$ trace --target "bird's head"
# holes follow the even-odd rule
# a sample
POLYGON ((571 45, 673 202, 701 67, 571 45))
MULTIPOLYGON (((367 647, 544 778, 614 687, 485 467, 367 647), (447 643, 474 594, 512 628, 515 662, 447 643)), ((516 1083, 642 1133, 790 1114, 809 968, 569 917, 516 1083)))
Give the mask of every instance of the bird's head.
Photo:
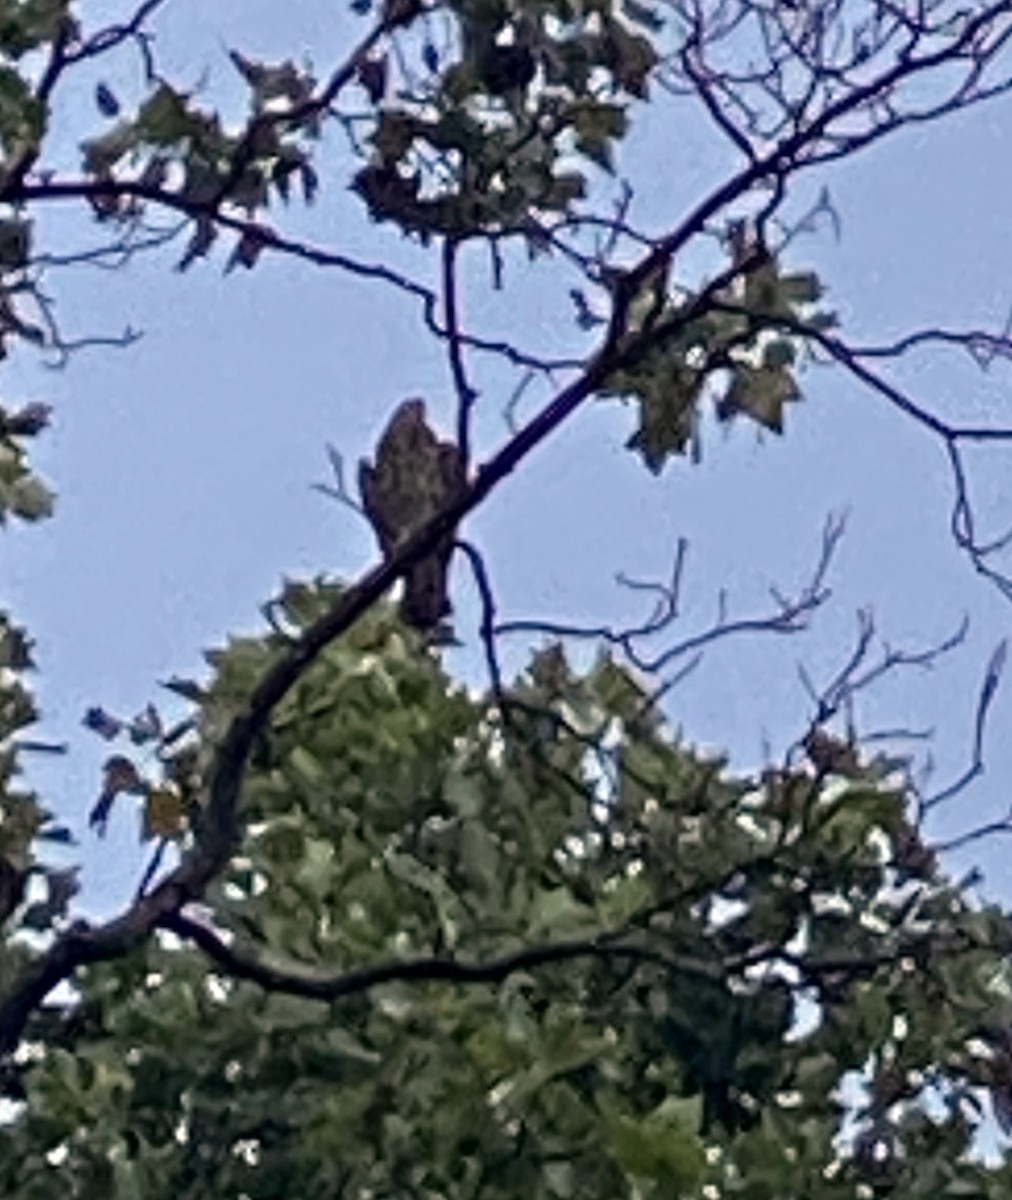
POLYGON ((415 397, 404 401, 396 410, 390 422, 390 428, 401 427, 417 427, 426 425, 426 407, 424 399, 415 397))

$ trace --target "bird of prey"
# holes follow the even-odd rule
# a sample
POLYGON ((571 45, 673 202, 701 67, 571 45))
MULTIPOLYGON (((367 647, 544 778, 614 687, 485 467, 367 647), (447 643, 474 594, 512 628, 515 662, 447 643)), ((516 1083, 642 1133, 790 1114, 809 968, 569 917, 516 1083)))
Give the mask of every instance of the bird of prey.
MULTIPOLYGON (((397 408, 378 443, 374 465, 364 460, 359 465, 359 486, 365 513, 373 527, 385 557, 393 555, 413 533, 461 496, 466 486, 466 470, 458 447, 453 442, 440 441, 427 423, 424 400, 408 399, 397 408)), ((412 564, 405 573, 401 612, 404 621, 423 633, 439 638, 448 631, 443 621, 452 612, 447 593, 447 575, 456 531, 447 531, 430 552, 412 564)))

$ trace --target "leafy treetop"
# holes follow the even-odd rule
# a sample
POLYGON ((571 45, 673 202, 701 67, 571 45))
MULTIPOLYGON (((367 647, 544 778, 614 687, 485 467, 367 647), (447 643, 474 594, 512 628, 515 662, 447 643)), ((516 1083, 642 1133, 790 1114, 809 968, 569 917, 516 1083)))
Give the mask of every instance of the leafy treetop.
MULTIPOLYGON (((606 655, 581 673, 556 645, 546 646, 500 696, 470 694, 453 683, 420 641, 380 607, 325 652, 278 708, 258 744, 242 795, 243 842, 200 915, 180 915, 164 934, 123 958, 82 971, 77 1004, 51 1003, 31 1019, 16 1082, 19 1117, 0 1127, 0 1179, 6 1196, 372 1194, 451 1196, 1007 1196, 1009 1172, 966 1159, 984 1094, 1007 1070, 997 1031, 1010 1004, 1007 919, 971 905, 942 874, 909 822, 897 764, 848 756, 737 777, 671 735, 638 681, 606 655)), ((199 733, 167 755, 157 785, 185 792, 203 757, 286 640, 281 633, 213 653, 214 678, 199 709, 199 733)), ((290 585, 278 606, 279 624, 296 633, 334 602, 333 586, 290 585)))

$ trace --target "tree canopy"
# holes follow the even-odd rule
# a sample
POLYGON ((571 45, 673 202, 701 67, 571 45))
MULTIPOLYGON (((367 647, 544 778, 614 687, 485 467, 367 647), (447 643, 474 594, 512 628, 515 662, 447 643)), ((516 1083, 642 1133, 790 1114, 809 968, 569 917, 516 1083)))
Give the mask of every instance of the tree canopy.
MULTIPOLYGON (((711 644, 740 633, 792 634, 830 597, 826 578, 843 526, 830 518, 809 581, 745 619, 726 610, 702 633, 675 641, 684 545, 645 622, 627 626, 499 622, 491 567, 465 520, 589 403, 623 401, 636 416, 626 449, 649 473, 690 469, 717 422, 790 435, 791 407, 830 364, 940 440, 952 474, 952 536, 978 575, 1007 597, 1003 540, 979 532, 966 448, 1012 440, 1012 426, 949 423, 894 381, 888 367, 923 348, 955 350, 984 367, 1009 358, 1009 331, 921 328, 891 344, 855 345, 826 300, 826 283, 805 258, 805 236, 837 216, 818 174, 902 133, 999 101, 1011 87, 1012 4, 646 4, 636 0, 355 0, 340 17, 348 47, 329 70, 223 50, 246 110, 240 118, 162 68, 156 31, 167 0, 146 0, 106 26, 68 0, 0 0, 0 353, 75 358, 48 291, 60 265, 129 265, 138 255, 172 244, 179 270, 254 270, 281 256, 371 281, 417 303, 420 321, 446 355, 453 436, 440 441, 418 400, 376 402, 377 427, 394 413, 355 494, 336 451, 332 495, 372 522, 380 554, 358 580, 291 580, 263 607, 264 629, 208 653, 205 678, 175 678, 135 716, 108 711, 98 696, 83 721, 110 749, 91 815, 96 837, 132 797, 153 855, 131 904, 103 923, 79 915, 75 870, 53 855, 73 831, 22 778, 29 755, 47 751, 26 677, 34 666, 30 634, 8 613, 0 626, 0 1183, 9 1197, 657 1197, 1002 1197, 1012 1194, 1009 1163, 980 1142, 1012 1127, 1012 924, 952 874, 927 818, 981 770, 984 732, 1005 663, 1004 642, 993 651, 977 701, 972 765, 952 787, 927 794, 906 755, 864 740, 849 722, 853 697, 904 664, 928 665, 960 641, 875 656, 870 620, 792 745, 751 772, 696 747, 665 710, 666 696, 711 644), (728 168, 660 230, 637 223, 636 176, 671 157, 686 110, 709 122, 728 168), (555 288, 571 351, 548 354, 536 328, 523 344, 484 326, 461 294, 508 289, 526 271, 555 288), (376 257, 303 238, 298 212, 356 203, 376 257), (68 257, 39 245, 40 212, 76 203, 99 242, 68 257), (76 168, 67 168, 58 115, 77 96, 95 113, 76 168), (480 628, 448 627, 454 578, 468 570, 481 602, 480 628), (657 111, 656 163, 625 154, 629 128, 657 111), (497 387, 503 437, 486 447, 475 418, 497 387), (454 637, 484 665, 480 687, 450 672, 454 637), (505 632, 530 637, 523 668, 507 671, 499 647, 505 632), (544 402, 521 420, 515 402, 532 388, 544 402)), ((0 517, 30 521, 50 515, 53 498, 28 453, 53 414, 36 403, 0 409, 0 517)), ((1008 832, 1010 817, 965 838, 1008 832)))
MULTIPOLYGON (((670 734, 643 688, 607 654, 580 673, 557 646, 540 652, 499 695, 469 696, 386 608, 377 609, 326 650, 277 707, 255 750, 243 792, 241 843, 203 898, 208 908, 167 913, 158 934, 112 960, 79 970, 75 1004, 44 1009, 32 1020, 22 1117, 2 1129, 3 1184, 8 1195, 544 1195, 851 1195, 862 1182, 875 1193, 1007 1195, 1009 1173, 964 1158, 981 1112, 974 1097, 1010 1059, 991 1055, 1008 1009, 1008 921, 998 912, 969 905, 916 833, 895 764, 881 759, 768 770, 756 778, 735 777, 670 734), (847 1080, 861 1090, 865 1116, 845 1156, 837 1145, 847 1080)), ((200 744, 166 757, 167 778, 196 797, 203 758, 289 643, 281 632, 214 653, 215 677, 201 705, 200 744)), ((287 630, 305 630, 335 602, 334 586, 291 586, 279 603, 287 630)))

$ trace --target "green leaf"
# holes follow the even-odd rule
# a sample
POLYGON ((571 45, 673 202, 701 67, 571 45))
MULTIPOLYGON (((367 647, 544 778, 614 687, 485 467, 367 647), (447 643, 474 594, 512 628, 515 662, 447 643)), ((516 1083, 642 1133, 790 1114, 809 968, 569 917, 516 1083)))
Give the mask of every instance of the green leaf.
POLYGON ((773 341, 766 343, 763 349, 762 364, 765 368, 776 371, 793 365, 796 359, 796 350, 793 343, 785 339, 778 339, 773 341))
POLYGON ((54 493, 35 475, 25 474, 14 482, 6 491, 6 507, 16 515, 28 521, 34 521, 46 518, 52 515, 55 499, 54 493))
POLYGON ((89 174, 101 177, 107 177, 120 160, 138 145, 140 139, 138 131, 133 125, 124 122, 117 125, 101 136, 85 141, 81 146, 84 163, 84 170, 89 174))
POLYGON ((575 898, 569 888, 557 887, 542 891, 535 895, 531 911, 532 934, 537 937, 558 936, 572 934, 574 930, 594 928, 595 922, 595 912, 575 898))
POLYGON ((764 366, 754 367, 746 363, 737 363, 733 369, 732 380, 721 407, 721 414, 725 419, 739 413, 747 415, 769 430, 779 433, 783 431, 784 408, 787 404, 799 400, 801 394, 790 371, 786 368, 764 366))
POLYGON ((482 897, 500 895, 502 859, 501 847, 481 820, 466 820, 461 824, 459 849, 460 857, 465 868, 469 885, 482 897))
POLYGON ((9 156, 25 151, 36 144, 44 132, 48 111, 35 96, 26 81, 12 68, 0 65, 0 139, 9 156))
POLYGON ((0 46, 6 54, 15 59, 44 44, 53 42, 68 19, 69 0, 4 0, 0 5, 0 46))
POLYGON ((295 817, 287 820, 275 821, 264 831, 258 841, 266 862, 277 866, 290 867, 300 862, 306 851, 306 831, 295 817))
POLYGON ((192 122, 187 107, 186 97, 163 82, 143 104, 138 113, 135 125, 132 129, 133 136, 160 145, 174 145, 192 132, 192 122))
POLYGON ((575 108, 572 118, 576 149, 610 172, 613 168, 613 142, 625 135, 627 121, 624 109, 619 105, 587 101, 575 108))
POLYGON ((560 172, 552 177, 550 184, 537 198, 537 207, 557 213, 567 211, 575 201, 584 198, 586 191, 586 181, 583 175, 577 172, 560 172))
POLYGON ((610 68, 617 83, 626 91, 639 99, 646 99, 648 92, 648 83, 650 75, 659 60, 653 45, 646 37, 628 32, 618 20, 607 20, 605 24, 605 61, 610 68))
POLYGON ((386 162, 396 162, 402 159, 421 130, 420 122, 411 114, 395 109, 384 109, 380 114, 376 130, 372 138, 373 143, 381 158, 386 162))
POLYGON ((643 3, 638 0, 621 0, 621 10, 633 22, 643 26, 653 32, 658 32, 664 27, 664 19, 652 5, 643 3))
POLYGON ((656 474, 661 471, 670 456, 683 454, 692 441, 697 421, 696 407, 702 392, 705 377, 699 372, 687 367, 673 355, 657 354, 633 370, 621 370, 610 376, 602 395, 632 395, 639 400, 639 426, 627 443, 628 447, 640 453, 648 469, 656 474))
POLYGON ((780 280, 780 291, 786 301, 793 306, 812 304, 818 301, 823 295, 823 288, 818 276, 813 272, 800 272, 782 276, 780 280))
POLYGON ((698 1137, 679 1128, 677 1124, 662 1117, 651 1116, 641 1121, 629 1116, 621 1116, 607 1126, 608 1141, 612 1152, 625 1171, 633 1177, 655 1181, 664 1185, 666 1195, 679 1196, 696 1187, 701 1179, 705 1165, 705 1156, 698 1137))

